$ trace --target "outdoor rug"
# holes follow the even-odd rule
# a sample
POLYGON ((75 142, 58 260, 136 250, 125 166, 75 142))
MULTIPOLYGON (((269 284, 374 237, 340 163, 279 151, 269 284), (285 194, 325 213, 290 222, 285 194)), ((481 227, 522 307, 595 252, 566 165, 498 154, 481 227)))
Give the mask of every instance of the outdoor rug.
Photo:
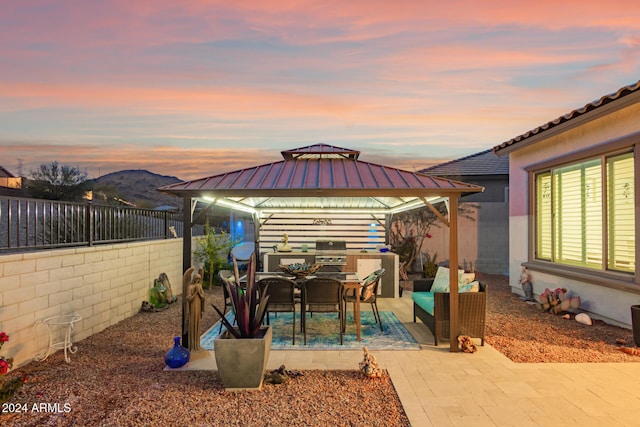
MULTIPOLYGON (((313 317, 307 314, 307 345, 303 345, 304 339, 303 334, 300 330, 300 313, 296 313, 296 344, 292 345, 292 313, 272 313, 270 317, 270 323, 273 328, 272 350, 362 350, 362 347, 366 347, 370 350, 419 350, 420 346, 392 311, 380 311, 384 331, 380 331, 380 327, 375 321, 373 313, 369 311, 362 311, 361 316, 361 341, 356 341, 356 327, 353 321, 352 313, 347 313, 347 322, 346 331, 343 338, 343 345, 340 345, 338 319, 337 313, 313 313, 313 317)), ((201 348, 208 350, 214 350, 214 339, 219 335, 220 323, 218 322, 201 336, 201 348)), ((233 313, 226 316, 233 324, 233 313)), ((224 325, 221 331, 225 331, 224 325)))

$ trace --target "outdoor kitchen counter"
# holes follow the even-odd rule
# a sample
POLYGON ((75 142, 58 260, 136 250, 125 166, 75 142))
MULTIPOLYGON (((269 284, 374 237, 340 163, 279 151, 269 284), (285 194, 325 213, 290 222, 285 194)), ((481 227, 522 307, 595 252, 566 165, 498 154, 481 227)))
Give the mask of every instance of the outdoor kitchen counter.
MULTIPOLYGON (((384 268, 386 271, 384 276, 382 277, 379 296, 384 297, 395 298, 399 297, 399 258, 397 254, 390 252, 383 253, 374 251, 362 252, 358 250, 346 250, 346 265, 342 266, 342 271, 351 271, 358 272, 361 277, 365 277, 371 272, 379 268, 384 268)), ((286 264, 298 262, 310 263, 314 263, 316 254, 314 250, 303 252, 298 250, 290 252, 267 252, 263 254, 263 261, 264 271, 280 271, 278 267, 281 264, 286 264)))

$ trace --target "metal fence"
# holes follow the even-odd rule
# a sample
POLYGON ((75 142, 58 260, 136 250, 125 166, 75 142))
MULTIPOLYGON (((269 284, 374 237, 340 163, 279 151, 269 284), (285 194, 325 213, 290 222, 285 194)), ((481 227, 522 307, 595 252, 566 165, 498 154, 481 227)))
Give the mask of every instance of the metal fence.
POLYGON ((161 239, 183 236, 182 213, 151 210, 127 207, 33 199, 0 196, 0 252, 80 246, 87 246, 118 242, 161 239))

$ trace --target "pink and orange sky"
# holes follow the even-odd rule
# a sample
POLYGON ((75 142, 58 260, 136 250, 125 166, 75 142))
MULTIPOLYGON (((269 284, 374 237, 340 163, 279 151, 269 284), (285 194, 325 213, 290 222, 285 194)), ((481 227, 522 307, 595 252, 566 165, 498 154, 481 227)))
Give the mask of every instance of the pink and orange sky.
POLYGON ((13 173, 27 176, 42 163, 54 161, 79 167, 91 177, 125 169, 143 169, 188 180, 281 159, 280 150, 321 143, 362 150, 361 160, 414 170, 489 148, 640 79, 640 7, 636 0, 579 0, 521 2, 510 0, 371 0, 289 1, 247 0, 240 1, 170 0, 24 0, 0 2, 0 164, 13 173))

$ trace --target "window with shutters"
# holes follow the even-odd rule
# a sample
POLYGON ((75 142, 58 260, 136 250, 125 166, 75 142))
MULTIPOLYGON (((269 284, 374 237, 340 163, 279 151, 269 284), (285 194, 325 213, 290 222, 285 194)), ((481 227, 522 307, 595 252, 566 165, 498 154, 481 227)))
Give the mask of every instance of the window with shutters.
POLYGON ((555 263, 600 270, 635 272, 635 212, 634 157, 632 152, 607 156, 603 156, 575 163, 535 172, 535 259, 550 261, 555 263))

